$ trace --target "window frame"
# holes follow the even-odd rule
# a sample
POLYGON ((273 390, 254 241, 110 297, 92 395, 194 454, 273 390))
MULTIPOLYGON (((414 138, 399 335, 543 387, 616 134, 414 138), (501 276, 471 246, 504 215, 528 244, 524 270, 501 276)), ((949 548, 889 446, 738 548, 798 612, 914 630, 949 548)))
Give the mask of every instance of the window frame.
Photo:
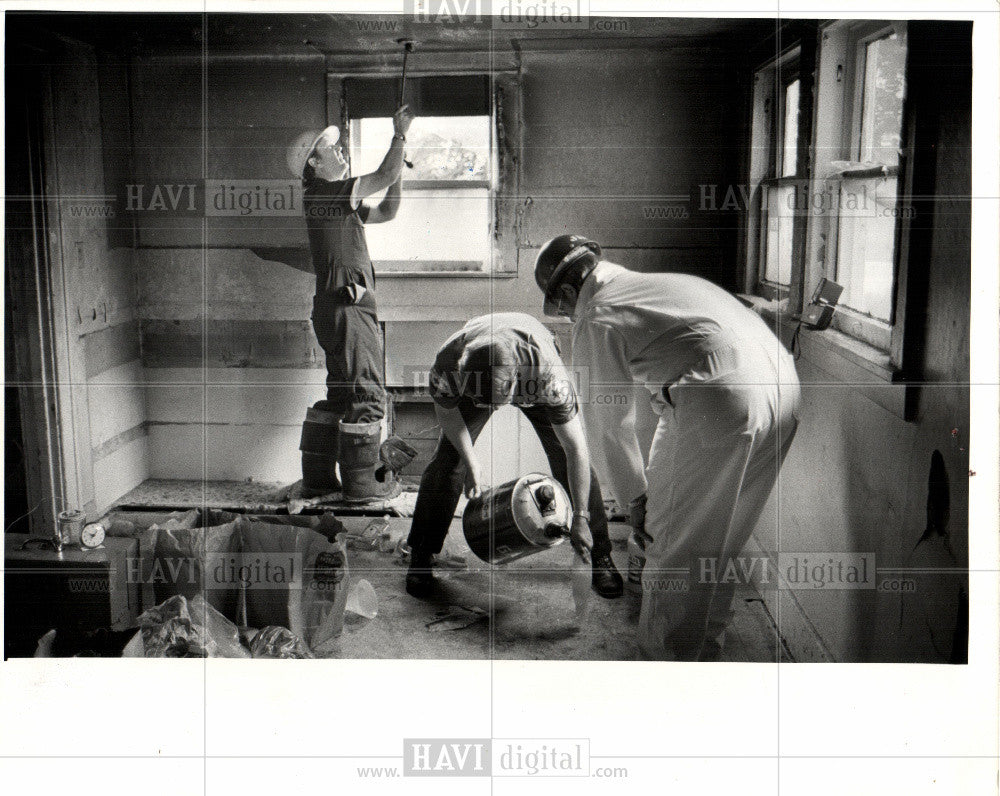
MULTIPOLYGON (((837 281, 841 237, 839 198, 845 179, 866 179, 884 174, 883 168, 864 168, 860 165, 866 48, 868 44, 905 29, 905 23, 886 20, 834 21, 821 27, 817 66, 817 97, 812 147, 815 152, 823 152, 824 161, 846 160, 858 166, 831 173, 819 165, 810 182, 810 197, 826 194, 833 198, 826 213, 809 213, 808 250, 815 254, 805 262, 803 288, 807 291, 825 275, 837 281), (820 145, 821 128, 830 124, 835 115, 839 124, 839 133, 834 147, 820 145), (831 110, 831 64, 835 71, 832 86, 841 96, 832 100, 837 107, 831 110)), ((895 166, 888 166, 885 172, 897 179, 893 234, 892 277, 889 301, 891 315, 888 322, 844 305, 839 306, 832 323, 832 328, 872 348, 874 358, 886 359, 892 368, 901 367, 902 324, 905 308, 903 291, 905 223, 911 211, 906 184, 905 154, 906 100, 904 93, 899 161, 895 166)), ((808 297, 803 293, 803 305, 808 297)))
MULTIPOLYGON (((488 221, 489 251, 488 260, 484 260, 477 269, 467 268, 475 260, 421 260, 428 267, 421 269, 392 268, 395 263, 412 262, 399 260, 374 260, 373 264, 379 277, 473 277, 484 278, 516 276, 516 267, 505 266, 500 250, 501 219, 505 215, 501 197, 512 194, 513 187, 506 184, 513 176, 502 165, 502 148, 510 145, 503 140, 504 90, 506 83, 493 74, 490 81, 489 134, 489 180, 407 180, 404 175, 401 185, 404 191, 431 190, 450 187, 470 188, 487 187, 490 217, 488 221)), ((365 118, 383 118, 351 115, 343 93, 339 98, 343 153, 349 164, 351 160, 351 139, 353 122, 365 118)), ((352 71, 343 73, 328 73, 328 80, 340 83, 349 78, 385 77, 384 71, 352 71)), ((446 72, 411 72, 410 76, 456 77, 485 74, 480 70, 446 72)))
MULTIPOLYGON (((800 66, 801 60, 801 46, 797 43, 778 56, 758 66, 754 71, 753 115, 751 129, 752 146, 749 184, 751 200, 748 216, 749 230, 747 251, 752 266, 748 270, 747 289, 754 294, 769 300, 780 300, 789 298, 796 283, 795 273, 797 267, 793 242, 790 280, 787 285, 767 279, 768 191, 789 187, 798 190, 802 184, 802 175, 798 174, 800 160, 796 146, 796 174, 783 175, 787 108, 785 104, 786 87, 800 80, 797 142, 801 141, 802 99, 800 66), (761 158, 759 152, 766 150, 761 158)), ((798 212, 792 212, 793 240, 798 222, 798 212)))

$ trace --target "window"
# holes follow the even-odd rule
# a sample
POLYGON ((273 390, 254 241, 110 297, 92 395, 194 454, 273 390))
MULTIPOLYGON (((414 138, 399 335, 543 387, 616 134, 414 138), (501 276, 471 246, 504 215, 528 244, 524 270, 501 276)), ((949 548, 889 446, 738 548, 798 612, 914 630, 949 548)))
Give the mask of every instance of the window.
MULTIPOLYGON (((405 102, 417 113, 403 151, 412 168, 404 167, 402 179, 403 198, 397 215, 391 223, 366 226, 368 247, 376 268, 382 272, 488 272, 494 268, 496 218, 498 189, 497 138, 490 92, 490 80, 484 75, 458 75, 454 76, 420 76, 407 79, 405 102)), ((392 136, 391 116, 397 104, 398 78, 353 77, 343 80, 343 113, 348 121, 349 141, 348 153, 353 176, 376 170, 381 162, 392 136)), ((374 196, 367 201, 376 202, 382 197, 374 196)))
MULTIPOLYGON (((864 355, 888 368, 898 367, 902 349, 902 304, 897 304, 898 240, 912 214, 900 174, 907 55, 906 22, 841 21, 819 26, 817 38, 805 33, 794 49, 756 71, 753 92, 750 163, 750 203, 747 218, 747 269, 745 289, 771 300, 788 298, 788 312, 799 313, 823 277, 844 286, 833 327, 873 349, 864 355), (810 140, 809 173, 799 173, 801 141, 810 140), (799 72, 807 62, 810 74, 799 72)), ((842 341, 854 350, 861 350, 853 342, 842 341)))
POLYGON ((792 280, 793 262, 793 235, 798 179, 797 169, 799 125, 799 102, 798 49, 760 70, 755 75, 753 147, 751 162, 751 192, 755 197, 756 216, 751 222, 751 243, 753 260, 756 264, 753 290, 772 299, 787 295, 792 280))
POLYGON ((835 24, 824 33, 821 57, 827 68, 820 71, 816 128, 836 124, 840 135, 831 137, 825 146, 817 140, 817 166, 824 179, 813 188, 825 198, 821 206, 828 211, 816 218, 818 232, 825 240, 823 272, 845 287, 835 321, 836 328, 883 351, 890 350, 894 318, 897 220, 909 211, 899 199, 899 152, 901 145, 906 59, 905 25, 880 22, 835 24))
MULTIPOLYGON (((371 225, 365 230, 370 253, 380 270, 430 270, 481 271, 490 268, 492 212, 490 116, 457 116, 453 117, 419 117, 415 119, 407 136, 405 154, 413 169, 404 167, 402 187, 404 194, 398 214, 391 224, 371 225)), ((350 158, 354 175, 375 171, 380 164, 392 135, 391 118, 352 119, 350 137, 350 158)))
POLYGON ((840 209, 837 235, 836 280, 845 287, 841 302, 847 307, 886 324, 891 323, 894 273, 895 227, 897 208, 899 150, 901 137, 906 49, 905 37, 889 28, 856 41, 856 67, 854 75, 852 118, 851 162, 841 175, 838 205, 840 209))

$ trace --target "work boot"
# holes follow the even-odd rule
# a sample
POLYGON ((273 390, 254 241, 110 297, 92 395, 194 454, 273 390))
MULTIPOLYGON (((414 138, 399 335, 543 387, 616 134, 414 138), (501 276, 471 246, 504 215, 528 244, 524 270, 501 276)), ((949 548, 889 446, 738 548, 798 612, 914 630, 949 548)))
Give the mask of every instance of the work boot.
POLYGON ((338 459, 344 501, 358 503, 392 499, 401 493, 401 486, 392 472, 384 467, 379 457, 379 441, 382 425, 377 421, 366 423, 346 423, 341 421, 339 427, 339 450, 338 459))
POLYGON ((435 587, 435 579, 431 570, 432 555, 412 551, 408 570, 406 575, 405 586, 407 593, 418 599, 423 599, 429 596, 435 587))
POLYGON ((341 485, 335 471, 339 446, 339 416, 314 406, 308 409, 306 419, 303 425, 300 446, 302 453, 302 484, 301 493, 303 497, 314 497, 341 491, 341 485))
POLYGON ((623 592, 623 580, 616 567, 609 553, 599 557, 594 557, 592 561, 592 588, 600 596, 607 599, 613 599, 621 596, 623 592))

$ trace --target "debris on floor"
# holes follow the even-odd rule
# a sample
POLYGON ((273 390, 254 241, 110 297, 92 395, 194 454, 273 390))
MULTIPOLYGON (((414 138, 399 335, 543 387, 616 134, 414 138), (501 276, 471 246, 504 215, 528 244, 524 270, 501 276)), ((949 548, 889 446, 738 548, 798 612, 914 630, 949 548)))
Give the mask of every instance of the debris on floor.
POLYGON ((257 632, 250 642, 250 653, 253 658, 289 659, 311 659, 315 657, 303 641, 286 628, 278 626, 269 626, 257 632))
POLYGON ((449 609, 438 612, 436 618, 426 624, 426 628, 431 632, 443 632, 463 630, 487 619, 489 615, 487 611, 476 607, 453 606, 449 609))
POLYGON ((143 657, 179 658, 203 657, 249 658, 252 654, 241 645, 237 627, 198 594, 190 599, 178 594, 171 597, 159 605, 144 612, 139 618, 143 657))

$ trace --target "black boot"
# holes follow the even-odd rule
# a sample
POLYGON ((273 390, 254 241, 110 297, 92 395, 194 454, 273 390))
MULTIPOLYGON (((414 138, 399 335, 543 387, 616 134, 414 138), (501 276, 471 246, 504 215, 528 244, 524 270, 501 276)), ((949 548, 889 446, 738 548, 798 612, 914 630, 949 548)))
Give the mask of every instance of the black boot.
POLYGON ((303 426, 300 444, 302 455, 302 497, 313 497, 341 491, 341 485, 335 473, 339 444, 339 416, 317 407, 309 408, 303 426))
POLYGON ((367 423, 346 423, 341 421, 339 428, 339 465, 344 501, 358 503, 391 499, 398 496, 402 490, 392 471, 385 468, 379 458, 379 439, 381 430, 379 421, 367 423))
POLYGON ((431 570, 431 564, 432 556, 429 554, 412 551, 409 566, 406 577, 405 586, 407 593, 416 598, 423 599, 429 596, 435 588, 435 579, 431 570))
POLYGON ((599 557, 594 557, 592 561, 592 588, 600 596, 607 599, 613 599, 621 596, 623 592, 623 579, 617 570, 609 553, 599 557))

